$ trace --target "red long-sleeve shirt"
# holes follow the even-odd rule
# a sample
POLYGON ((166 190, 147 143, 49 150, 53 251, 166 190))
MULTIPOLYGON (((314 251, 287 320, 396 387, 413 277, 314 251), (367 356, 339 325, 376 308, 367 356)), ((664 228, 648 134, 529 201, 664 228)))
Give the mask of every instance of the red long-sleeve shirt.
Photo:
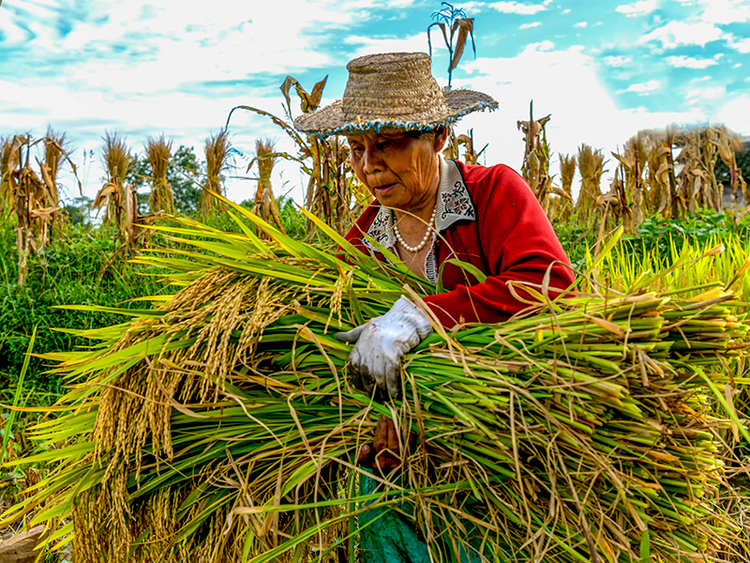
MULTIPOLYGON (((434 282, 442 265, 442 284, 446 291, 423 299, 447 328, 463 322, 497 323, 530 306, 515 298, 506 282, 513 280, 541 285, 551 264, 549 288, 564 290, 571 286, 574 280, 567 257, 549 220, 525 180, 509 167, 502 165, 488 167, 469 165, 452 161, 442 161, 436 222, 439 233, 427 258, 426 269, 429 278, 434 282), (450 257, 472 264, 488 277, 483 283, 457 265, 445 263, 450 257)), ((373 252, 365 232, 387 248, 395 250, 396 244, 392 228, 393 213, 375 201, 366 209, 345 237, 365 253, 373 252)), ((375 251, 376 258, 384 261, 383 255, 375 251)), ((528 295, 515 290, 527 299, 528 295)), ((551 290, 551 298, 558 294, 551 290)))

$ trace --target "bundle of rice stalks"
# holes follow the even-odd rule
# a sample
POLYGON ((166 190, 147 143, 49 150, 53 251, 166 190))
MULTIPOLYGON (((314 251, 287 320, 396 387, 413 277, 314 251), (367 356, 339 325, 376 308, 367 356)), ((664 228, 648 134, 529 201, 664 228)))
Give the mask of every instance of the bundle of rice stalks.
POLYGON ((596 205, 598 198, 602 195, 600 185, 602 175, 604 171, 604 158, 600 150, 596 150, 586 144, 582 144, 579 149, 577 157, 578 165, 581 176, 581 187, 578 199, 576 203, 576 212, 580 213, 584 221, 589 220, 596 205))
POLYGON ((125 180, 131 164, 131 156, 124 139, 118 136, 116 132, 112 134, 105 132, 102 159, 102 163, 107 174, 107 180, 96 196, 92 207, 97 210, 106 204, 106 212, 104 220, 117 226, 119 232, 122 222, 122 216, 125 203, 125 180))
POLYGON ((166 141, 163 135, 158 138, 148 137, 146 147, 146 155, 152 171, 152 176, 151 180, 152 188, 149 200, 149 205, 152 213, 174 213, 174 195, 167 179, 167 175, 171 153, 171 149, 172 141, 166 141))
POLYGON ((560 198, 554 216, 558 221, 567 221, 570 217, 572 213, 573 207, 572 184, 576 169, 577 163, 575 155, 559 154, 561 189, 560 198))
MULTIPOLYGON (((275 142, 267 138, 263 140, 257 139, 255 145, 255 156, 248 167, 248 172, 255 163, 258 167, 257 188, 253 208, 253 212, 267 222, 273 222, 283 233, 284 231, 279 215, 277 203, 272 192, 271 179, 271 175, 275 164, 280 155, 275 150, 275 142)), ((265 235, 261 232, 262 237, 265 235)))
POLYGON ((345 370, 350 347, 332 335, 382 313, 405 291, 415 299, 436 290, 401 266, 380 264, 361 254, 321 221, 307 215, 342 248, 343 259, 288 237, 240 207, 231 206, 274 239, 264 243, 238 218, 243 234, 223 233, 184 219, 182 227, 152 227, 193 250, 173 250, 137 260, 168 271, 175 294, 156 298, 151 308, 122 311, 133 319, 106 329, 75 331, 95 341, 90 348, 73 353, 48 355, 72 389, 55 409, 64 414, 37 427, 34 439, 64 445, 23 461, 49 461, 51 471, 32 497, 7 511, 1 525, 36 511, 29 525, 49 524, 48 544, 73 540, 75 561, 301 561, 333 552, 354 562, 354 544, 365 502, 412 514, 437 560, 451 561, 459 546, 507 561, 714 561, 717 553, 735 548, 738 527, 715 501, 722 483, 722 449, 716 433, 729 429, 747 434, 724 394, 732 384, 732 364, 743 355, 748 326, 735 314, 732 293, 721 288, 693 292, 580 292, 550 302, 537 287, 541 302, 526 315, 497 326, 477 325, 448 333, 440 328, 404 358, 402 400, 376 401, 356 388, 345 370), (359 446, 369 441, 379 413, 393 417, 400 435, 403 466, 397 473, 373 476, 381 488, 369 495, 357 488, 359 446))
POLYGON ((200 215, 206 217, 224 208, 221 200, 214 195, 223 193, 222 183, 223 179, 222 173, 227 169, 229 152, 231 147, 227 131, 222 129, 218 134, 213 134, 205 141, 206 169, 206 181, 198 207, 200 215))

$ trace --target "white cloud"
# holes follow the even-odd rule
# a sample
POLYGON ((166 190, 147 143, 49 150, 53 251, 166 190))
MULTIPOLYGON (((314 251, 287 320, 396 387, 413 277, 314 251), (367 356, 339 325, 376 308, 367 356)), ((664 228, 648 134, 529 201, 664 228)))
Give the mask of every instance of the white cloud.
POLYGON ((482 11, 480 10, 488 4, 486 2, 476 1, 471 1, 460 4, 459 7, 464 10, 470 18, 472 12, 477 12, 482 11))
POLYGON ((726 34, 724 37, 726 40, 729 47, 743 54, 750 53, 750 38, 735 39, 734 35, 730 34, 726 34))
POLYGON ((24 28, 19 25, 19 20, 23 20, 23 16, 9 8, 5 9, 0 9, 0 38, 5 45, 10 46, 22 45, 30 39, 30 34, 24 28))
POLYGON ((613 67, 622 67, 632 62, 633 59, 630 57, 619 55, 617 56, 609 56, 604 59, 607 65, 613 67))
POLYGON ((716 114, 715 119, 725 124, 735 131, 741 134, 750 135, 750 95, 744 94, 727 102, 716 114))
MULTIPOLYGON (((362 36, 348 36, 343 42, 350 45, 362 45, 351 57, 356 57, 368 54, 391 52, 413 52, 417 51, 428 52, 428 44, 425 34, 421 33, 414 36, 400 39, 398 38, 374 38, 362 36)), ((435 55, 436 48, 439 49, 443 44, 442 34, 438 29, 436 34, 433 34, 432 44, 433 48, 433 55, 435 55)), ((468 45, 467 52, 471 49, 468 45)))
POLYGON ((718 64, 716 60, 712 59, 699 59, 680 55, 682 56, 673 56, 667 57, 667 64, 673 67, 679 68, 702 69, 718 64))
POLYGON ((628 17, 640 16, 649 14, 656 10, 657 6, 657 0, 642 0, 629 5, 620 5, 615 10, 616 12, 624 14, 628 17))
POLYGON ((561 13, 566 14, 571 13, 571 9, 566 9, 561 13))
POLYGON ((574 27, 579 28, 585 28, 588 26, 588 22, 584 21, 574 24, 574 27))
POLYGON ((535 4, 526 4, 514 1, 501 1, 487 5, 501 13, 510 13, 522 15, 534 15, 540 12, 547 10, 546 5, 547 5, 546 1, 543 5, 535 4))
POLYGON ((555 46, 553 42, 548 40, 545 40, 541 42, 529 43, 524 49, 523 53, 527 53, 540 52, 550 51, 554 50, 555 46))
POLYGON ((607 158, 639 130, 674 122, 691 123, 705 121, 705 114, 698 108, 685 112, 651 112, 644 109, 620 109, 610 93, 600 80, 596 60, 579 47, 562 50, 542 49, 539 44, 512 58, 481 58, 467 64, 465 69, 471 72, 470 78, 456 81, 456 86, 485 91, 500 102, 500 110, 491 114, 474 114, 466 117, 459 125, 461 132, 473 128, 477 144, 490 142, 487 152, 487 164, 503 162, 518 169, 522 165, 523 151, 522 134, 517 130, 516 120, 528 120, 529 103, 532 99, 535 118, 551 114, 551 120, 547 126, 547 137, 552 147, 552 161, 551 172, 559 178, 558 154, 575 154, 582 143, 586 143, 602 151, 607 158))
POLYGON ((644 44, 653 41, 660 41, 664 49, 672 49, 684 45, 697 45, 704 46, 708 43, 723 38, 723 31, 710 23, 706 22, 694 22, 670 21, 669 23, 642 36, 638 43, 644 44))
POLYGON ((700 19, 704 21, 719 25, 725 25, 735 23, 742 23, 750 21, 750 4, 745 0, 701 0, 700 3, 703 8, 700 19))
POLYGON ((534 22, 532 23, 523 24, 518 28, 522 30, 533 28, 541 26, 541 22, 534 22))
POLYGON ((659 89, 660 85, 659 81, 655 80, 651 80, 644 83, 633 84, 626 89, 617 91, 620 93, 625 93, 630 92, 637 93, 641 95, 645 95, 651 92, 655 91, 659 89))
POLYGON ((689 89, 686 93, 686 99, 693 101, 717 100, 726 98, 726 87, 715 86, 714 87, 696 88, 689 89))

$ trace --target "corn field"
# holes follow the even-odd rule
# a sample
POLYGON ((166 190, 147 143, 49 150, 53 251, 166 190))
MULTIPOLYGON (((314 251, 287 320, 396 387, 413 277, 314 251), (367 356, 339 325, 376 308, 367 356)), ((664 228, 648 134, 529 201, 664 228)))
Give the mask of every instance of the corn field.
MULTIPOLYGON (((721 124, 699 128, 684 128, 669 126, 662 130, 644 130, 627 140, 621 153, 614 153, 614 177, 607 193, 602 192, 601 177, 606 172, 605 155, 585 143, 581 145, 576 156, 560 155, 561 185, 551 196, 548 189, 539 189, 546 182, 538 179, 548 177, 549 158, 538 159, 540 141, 533 141, 528 132, 530 122, 518 122, 527 138, 523 172, 541 203, 552 219, 568 220, 572 215, 567 202, 573 174, 571 163, 576 160, 580 177, 580 188, 573 212, 583 223, 597 218, 613 227, 622 224, 629 235, 637 234, 639 225, 649 216, 678 219, 694 214, 702 209, 720 211, 724 209, 723 192, 726 187, 731 193, 731 203, 727 206, 739 223, 746 211, 739 201, 750 202, 750 194, 737 162, 737 153, 743 149, 742 138, 721 124), (717 180, 716 165, 720 161, 729 169, 730 177, 727 187, 717 180)), ((543 124, 537 121, 536 131, 543 132, 543 124)))

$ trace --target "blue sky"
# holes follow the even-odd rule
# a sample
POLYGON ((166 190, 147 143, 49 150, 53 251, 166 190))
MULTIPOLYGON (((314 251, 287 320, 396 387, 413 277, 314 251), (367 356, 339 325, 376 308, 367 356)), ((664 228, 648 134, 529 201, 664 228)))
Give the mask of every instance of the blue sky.
MULTIPOLYGON (((341 96, 346 80, 345 62, 364 53, 392 51, 427 51, 426 29, 440 2, 419 0, 215 0, 211 3, 188 0, 2 0, 0 7, 0 137, 28 131, 41 136, 49 125, 67 135, 89 197, 102 184, 98 153, 105 130, 125 135, 134 153, 141 151, 146 137, 163 133, 175 143, 194 146, 200 155, 205 137, 223 127, 231 107, 248 104, 282 115, 282 98, 278 88, 288 74, 308 88, 328 74, 324 104, 341 96)), ((453 76, 453 87, 468 87, 489 93, 501 104, 498 112, 470 115, 457 126, 460 133, 472 128, 479 147, 487 143, 486 163, 503 162, 519 168, 524 146, 515 121, 526 118, 532 98, 536 116, 553 115, 547 129, 553 153, 572 153, 584 142, 602 150, 607 157, 640 129, 662 127, 668 123, 722 122, 737 132, 750 136, 750 0, 639 0, 634 2, 569 0, 489 1, 455 2, 475 19, 476 59, 469 50, 453 76)), ((238 176, 242 176, 256 137, 277 137, 279 150, 292 150, 284 135, 265 118, 236 112, 229 128, 237 155, 238 176)), ((300 197, 304 180, 292 165, 279 166, 274 189, 300 197)), ((447 81, 447 54, 438 33, 433 34, 433 73, 443 86, 447 81)), ((234 179, 228 183, 229 196, 239 201, 253 195, 252 180, 234 179)), ((554 156, 551 172, 559 173, 554 156)))

